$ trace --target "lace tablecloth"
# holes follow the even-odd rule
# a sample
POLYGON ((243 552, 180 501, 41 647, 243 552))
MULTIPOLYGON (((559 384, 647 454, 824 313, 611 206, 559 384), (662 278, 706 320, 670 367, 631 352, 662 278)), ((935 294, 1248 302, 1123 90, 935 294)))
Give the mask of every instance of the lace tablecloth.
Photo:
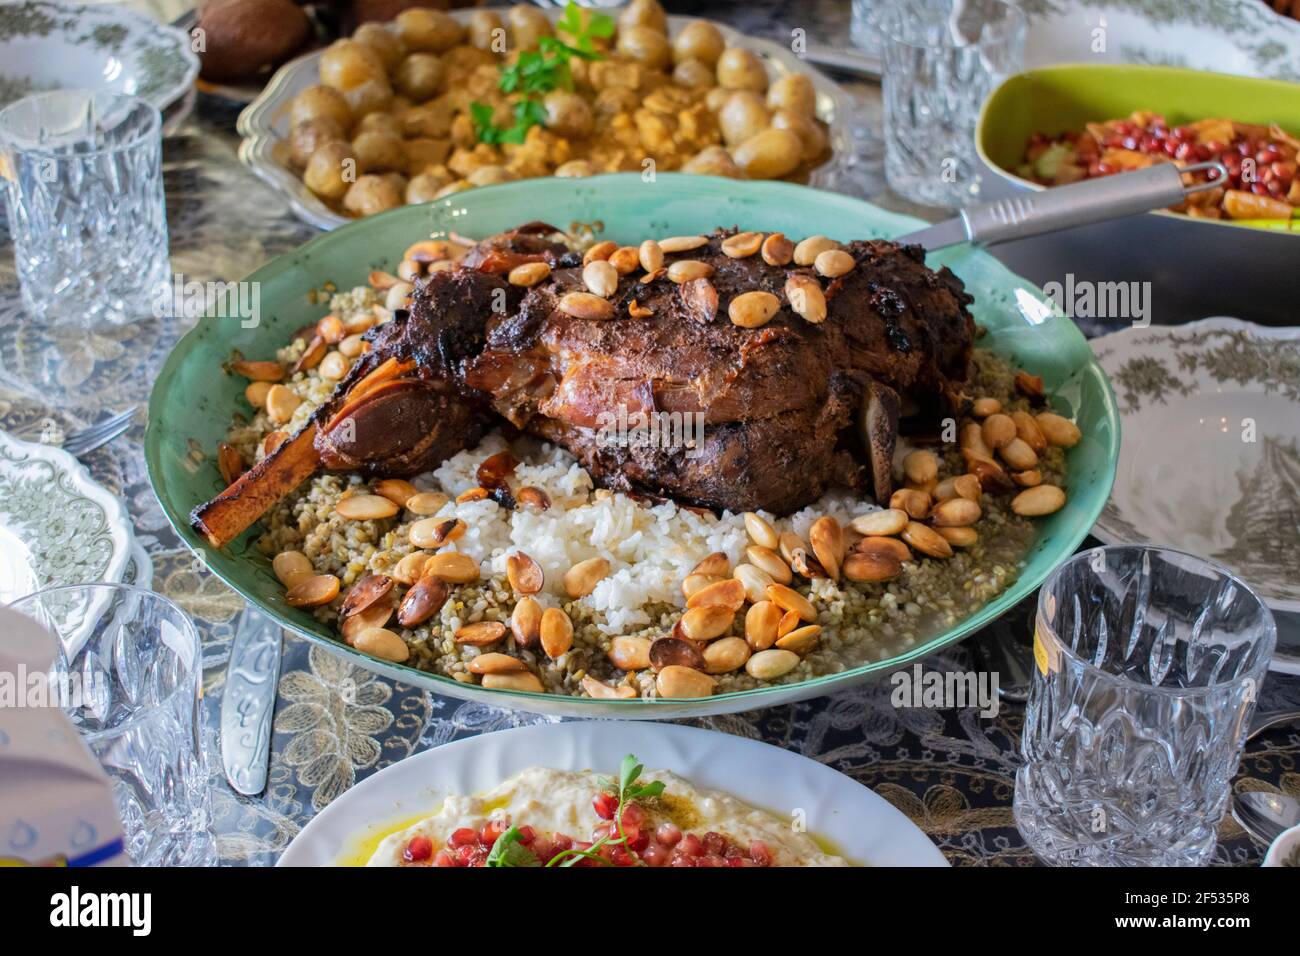
MULTIPOLYGON (((56 336, 24 323, 8 234, 0 231, 0 428, 35 441, 54 424, 67 432, 134 403, 141 409, 131 432, 85 459, 97 479, 126 500, 137 534, 153 562, 153 586, 193 615, 203 633, 206 740, 212 768, 212 794, 221 861, 228 864, 269 865, 311 817, 345 790, 396 760, 459 737, 546 720, 444 698, 352 668, 335 655, 286 633, 268 788, 258 799, 237 797, 222 779, 216 730, 232 627, 243 602, 200 563, 170 530, 148 484, 142 450, 144 411, 155 373, 185 328, 173 321, 146 320, 106 333, 56 336)), ((832 697, 695 723, 774 744, 825 762, 878 791, 925 830, 954 864, 1030 865, 1035 861, 1013 826, 1011 803, 1022 710, 1007 705, 991 720, 971 710, 898 709, 890 703, 891 684, 883 681, 832 697)), ((201 97, 197 112, 165 146, 164 156, 173 270, 196 280, 235 279, 310 238, 315 231, 292 218, 285 204, 237 163, 233 107, 201 97)), ((1276 730, 1249 745, 1236 787, 1284 790, 1300 797, 1300 729, 1276 730)), ((1261 851, 1228 819, 1223 825, 1216 863, 1258 863, 1261 851)), ((879 198, 880 170, 869 135, 863 137, 858 177, 846 189, 879 198)), ((1271 679, 1264 689, 1264 707, 1300 703, 1300 681, 1271 679)), ((773 34, 772 21, 747 21, 773 13, 754 6, 743 16, 730 6, 722 15, 753 32, 773 34)), ((958 646, 927 662, 942 671, 970 669, 967 650, 958 646)), ((996 625, 1028 639, 1028 609, 1023 607, 996 625)), ((879 90, 863 87, 864 129, 879 111, 879 90)), ((906 203, 885 196, 886 205, 906 209, 906 203)))

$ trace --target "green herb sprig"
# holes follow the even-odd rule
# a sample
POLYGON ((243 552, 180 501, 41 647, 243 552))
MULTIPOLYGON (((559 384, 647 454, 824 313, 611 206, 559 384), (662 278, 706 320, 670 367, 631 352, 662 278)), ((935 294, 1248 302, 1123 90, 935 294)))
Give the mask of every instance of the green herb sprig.
POLYGON ((624 845, 628 842, 622 827, 623 808, 628 800, 656 798, 664 792, 664 783, 659 781, 642 784, 635 783, 644 769, 633 754, 628 754, 623 759, 617 784, 608 778, 599 778, 602 791, 616 794, 618 799, 614 817, 617 839, 611 834, 598 840, 585 850, 570 849, 562 852, 548 862, 546 866, 572 867, 583 859, 592 859, 604 865, 612 865, 597 851, 606 846, 624 845))

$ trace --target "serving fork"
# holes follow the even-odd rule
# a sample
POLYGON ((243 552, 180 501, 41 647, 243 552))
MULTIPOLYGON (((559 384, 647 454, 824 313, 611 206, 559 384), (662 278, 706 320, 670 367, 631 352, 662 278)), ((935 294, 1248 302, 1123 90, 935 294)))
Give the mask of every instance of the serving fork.
POLYGON ((133 406, 124 411, 71 434, 67 436, 62 444, 62 449, 75 457, 80 457, 102 446, 118 437, 130 428, 137 407, 133 406))

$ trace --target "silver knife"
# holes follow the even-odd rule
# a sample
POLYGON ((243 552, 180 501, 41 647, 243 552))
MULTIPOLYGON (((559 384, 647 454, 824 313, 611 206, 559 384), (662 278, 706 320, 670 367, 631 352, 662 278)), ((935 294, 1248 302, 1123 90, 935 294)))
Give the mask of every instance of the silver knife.
POLYGON ((221 746, 224 772, 232 788, 244 795, 254 796, 265 790, 269 768, 269 750, 281 655, 281 627, 250 605, 242 613, 233 637, 221 709, 221 746))
POLYGON ((894 239, 898 243, 917 244, 934 251, 964 241, 986 246, 1155 210, 1179 204, 1190 194, 1215 187, 1226 178, 1226 168, 1219 162, 1204 162, 1180 168, 1173 163, 1159 163, 1143 169, 1031 192, 964 209, 956 217, 894 239), (1217 169, 1218 179, 1184 186, 1181 174, 1217 169))

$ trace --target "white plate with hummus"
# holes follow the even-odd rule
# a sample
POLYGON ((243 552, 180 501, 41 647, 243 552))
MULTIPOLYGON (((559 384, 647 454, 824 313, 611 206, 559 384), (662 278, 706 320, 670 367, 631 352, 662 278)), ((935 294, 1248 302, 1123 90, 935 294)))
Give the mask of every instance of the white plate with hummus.
POLYGON ((815 761, 760 742, 687 726, 622 722, 567 722, 508 730, 452 742, 392 765, 339 797, 307 825, 278 861, 283 866, 378 865, 482 865, 492 856, 494 865, 602 865, 609 862, 658 865, 794 865, 947 866, 944 857, 924 833, 888 802, 850 778, 815 761), (643 769, 634 774, 624 759, 632 754, 643 769))

